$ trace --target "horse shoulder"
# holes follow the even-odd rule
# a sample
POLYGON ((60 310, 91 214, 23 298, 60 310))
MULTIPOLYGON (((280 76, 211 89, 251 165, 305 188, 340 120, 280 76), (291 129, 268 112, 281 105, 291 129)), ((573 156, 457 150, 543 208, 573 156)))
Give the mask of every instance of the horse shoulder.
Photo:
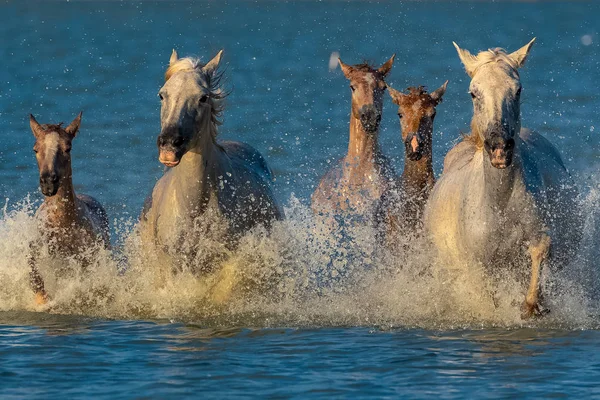
POLYGON ((235 162, 239 161, 246 167, 252 169, 267 180, 272 180, 272 172, 266 160, 260 152, 250 145, 242 142, 232 141, 224 141, 218 144, 230 158, 235 162))
POLYGON ((87 210, 93 226, 93 230, 101 236, 106 246, 108 246, 110 241, 109 236, 109 222, 106 211, 99 201, 88 195, 84 194, 77 194, 77 198, 87 210))
POLYGON ((565 170, 566 169, 559 151, 550 141, 540 134, 535 131, 526 128, 522 128, 519 136, 528 147, 533 149, 537 153, 538 157, 542 157, 546 159, 545 161, 550 161, 565 170))
POLYGON ((345 158, 340 158, 335 164, 330 167, 320 181, 316 189, 313 193, 311 202, 315 211, 321 211, 330 210, 336 201, 334 198, 338 193, 337 188, 343 177, 343 166, 345 162, 345 158))
POLYGON ((239 142, 225 142, 219 145, 222 151, 217 153, 219 158, 217 165, 216 176, 218 198, 221 211, 236 219, 241 219, 241 226, 250 227, 258 223, 269 224, 272 219, 283 219, 283 211, 279 205, 271 188, 272 174, 264 157, 250 145, 239 142), (241 208, 248 211, 240 213, 241 208))
POLYGON ((543 222, 549 231, 553 241, 554 257, 560 265, 565 264, 573 255, 582 237, 583 218, 578 200, 579 192, 571 176, 565 166, 558 150, 551 142, 539 133, 523 128, 519 136, 522 140, 520 151, 521 162, 523 163, 523 181, 525 188, 530 195, 543 222))
POLYGON ((472 160, 477 149, 475 144, 468 140, 463 140, 455 145, 447 154, 444 159, 443 175, 444 174, 453 170, 461 168, 468 164, 472 160))

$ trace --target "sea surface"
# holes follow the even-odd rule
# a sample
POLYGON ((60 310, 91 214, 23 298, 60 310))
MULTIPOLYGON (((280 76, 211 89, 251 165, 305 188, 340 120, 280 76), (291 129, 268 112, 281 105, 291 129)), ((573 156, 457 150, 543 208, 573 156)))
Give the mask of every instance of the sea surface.
MULTIPOLYGON (((439 398, 591 397, 600 395, 600 311, 598 289, 600 260, 600 92, 600 5, 596 2, 484 2, 242 1, 42 2, 14 1, 0 4, 0 266, 0 398, 368 398, 439 398), (438 106, 434 132, 434 167, 439 175, 445 153, 468 131, 472 110, 467 78, 451 41, 474 52, 496 46, 514 50, 538 37, 522 72, 522 124, 543 134, 558 148, 581 193, 579 200, 586 216, 582 247, 569 268, 544 279, 550 313, 539 320, 521 321, 518 308, 524 291, 509 278, 499 283, 494 301, 467 282, 439 282, 422 272, 433 263, 429 248, 417 240, 404 247, 407 253, 398 258, 377 255, 373 232, 366 228, 353 229, 350 242, 316 233, 309 199, 321 176, 347 150, 350 95, 348 83, 334 62, 338 54, 347 65, 367 61, 378 66, 395 53, 397 57, 387 82, 396 89, 424 85, 432 90, 450 80, 443 103, 438 106), (274 189, 288 216, 269 233, 259 228, 245 236, 230 260, 243 267, 246 280, 260 289, 239 290, 227 304, 208 304, 201 279, 182 272, 157 288, 152 273, 156 266, 141 259, 135 227, 144 200, 164 170, 157 158, 156 138, 160 128, 158 91, 173 47, 181 56, 196 55, 207 61, 224 48, 225 86, 230 92, 219 137, 247 142, 263 152, 275 174, 274 189), (28 117, 32 112, 41 123, 69 122, 83 109, 83 121, 72 151, 75 190, 95 196, 105 207, 110 217, 113 251, 101 251, 86 274, 73 261, 57 266, 53 259, 41 268, 63 272, 46 283, 53 296, 48 306, 35 306, 28 284, 27 255, 29 243, 39 237, 33 215, 42 200, 28 117)), ((386 97, 380 137, 383 149, 399 172, 404 164, 396 106, 386 97)), ((209 236, 204 244, 207 251, 219 247, 209 236)))

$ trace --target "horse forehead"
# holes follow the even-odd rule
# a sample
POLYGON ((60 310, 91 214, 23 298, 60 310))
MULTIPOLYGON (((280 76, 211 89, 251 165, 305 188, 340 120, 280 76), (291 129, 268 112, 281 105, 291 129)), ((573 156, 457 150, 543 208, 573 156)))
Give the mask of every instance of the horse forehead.
POLYGON ((480 67, 474 77, 473 77, 471 85, 476 85, 482 89, 491 88, 495 89, 516 87, 519 83, 520 79, 517 71, 505 63, 501 62, 491 62, 480 67))
POLYGON ((43 143, 44 147, 44 154, 46 157, 50 157, 57 152, 59 146, 61 141, 61 138, 58 132, 53 131, 45 134, 43 143))
POLYGON ((425 114, 430 111, 434 107, 433 100, 429 96, 425 95, 420 95, 418 96, 412 96, 408 98, 405 102, 403 102, 400 108, 411 113, 415 115, 421 115, 425 114))
POLYGON ((367 85, 371 85, 375 84, 376 80, 373 74, 374 73, 366 73, 363 78, 365 82, 367 85))
POLYGON ((180 94, 196 94, 206 90, 207 83, 205 77, 193 71, 183 71, 175 74, 167 81, 163 87, 168 92, 176 92, 180 94))
POLYGON ((356 73, 352 80, 353 81, 360 85, 363 85, 371 89, 375 87, 380 79, 372 72, 365 72, 359 71, 361 72, 356 73))

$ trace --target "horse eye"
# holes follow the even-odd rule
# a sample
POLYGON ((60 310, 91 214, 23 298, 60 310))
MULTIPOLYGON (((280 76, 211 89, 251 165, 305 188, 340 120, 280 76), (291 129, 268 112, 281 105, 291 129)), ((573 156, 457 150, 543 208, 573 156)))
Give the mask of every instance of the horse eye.
POLYGON ((160 93, 159 92, 158 96, 162 102, 163 99, 164 101, 164 98, 162 94, 160 93))
POLYGON ((37 154, 38 152, 39 151, 35 148, 34 147, 33 152, 37 154))
POLYGON ((402 119, 402 115, 403 114, 399 113, 397 114, 400 119, 402 119))
POLYGON ((200 103, 205 103, 208 99, 208 95, 203 95, 200 99, 200 103))
POLYGON ((350 84, 351 91, 354 92, 355 91, 355 87, 351 85, 350 84))
POLYGON ((65 150, 66 153, 70 153, 71 152, 71 148, 70 147, 66 149, 65 150))
POLYGON ((469 94, 471 95, 472 99, 475 99, 476 98, 476 94, 475 96, 474 92, 470 91, 469 94))
POLYGON ((516 93, 517 97, 518 96, 521 94, 522 88, 523 87, 519 87, 516 93))

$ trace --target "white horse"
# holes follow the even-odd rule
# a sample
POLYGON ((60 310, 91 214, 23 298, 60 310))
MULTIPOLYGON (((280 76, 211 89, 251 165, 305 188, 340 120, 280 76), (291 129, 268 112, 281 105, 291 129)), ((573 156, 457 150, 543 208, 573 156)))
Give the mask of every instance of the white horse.
POLYGON ((550 265, 560 268, 572 258, 580 239, 580 215, 576 202, 577 192, 556 148, 540 134, 521 128, 520 109, 521 84, 518 69, 522 67, 535 40, 525 46, 510 54, 499 48, 484 51, 475 56, 454 44, 471 80, 469 92, 473 100, 474 113, 470 133, 447 154, 441 179, 435 185, 425 210, 425 226, 433 243, 445 265, 450 268, 463 268, 476 262, 489 268, 504 265, 526 274, 527 254, 530 260, 529 284, 522 310, 522 318, 542 313, 539 305, 541 265, 550 260, 550 265))
MULTIPOLYGON (((239 142, 217 142, 217 127, 223 108, 224 94, 220 86, 221 75, 218 71, 222 50, 205 65, 193 58, 179 58, 174 49, 165 76, 165 83, 159 92, 161 103, 161 132, 158 138, 159 161, 169 168, 155 186, 144 207, 141 222, 142 241, 170 256, 172 266, 193 262, 195 252, 202 251, 197 246, 199 235, 214 228, 225 230, 225 244, 234 245, 237 238, 259 223, 268 227, 273 220, 283 218, 283 213, 274 197, 270 186, 271 172, 265 160, 259 152, 247 144, 239 142)), ((191 270, 205 271, 207 266, 187 265, 191 270)))

